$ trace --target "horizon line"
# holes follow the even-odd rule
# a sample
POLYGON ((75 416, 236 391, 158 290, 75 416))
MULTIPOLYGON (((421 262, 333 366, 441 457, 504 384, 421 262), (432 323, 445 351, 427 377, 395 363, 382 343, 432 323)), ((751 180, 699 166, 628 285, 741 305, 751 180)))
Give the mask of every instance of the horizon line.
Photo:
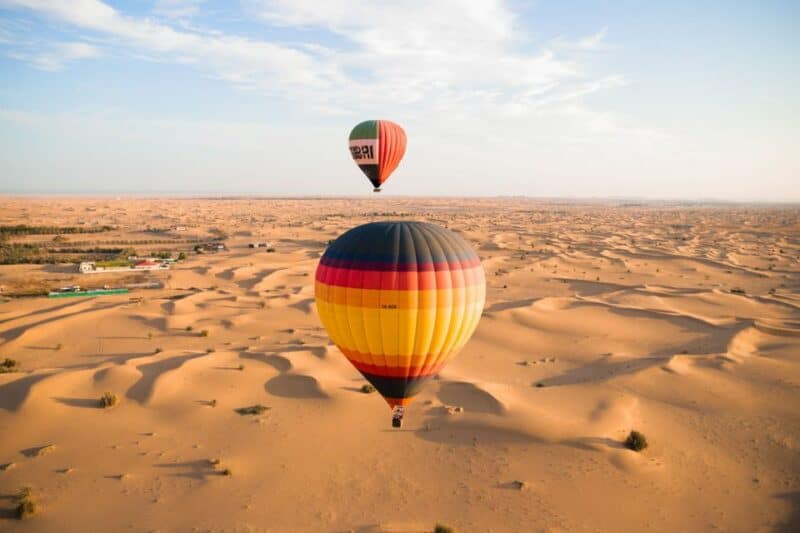
POLYGON ((13 198, 94 199, 153 199, 166 198, 182 200, 237 200, 248 199, 301 200, 332 200, 341 199, 376 200, 387 197, 391 199, 419 199, 423 200, 438 199, 482 200, 531 200, 535 201, 576 203, 633 202, 648 204, 676 203, 681 204, 744 205, 767 205, 787 207, 800 207, 800 200, 769 200, 765 199, 749 200, 711 198, 620 196, 545 196, 523 195, 407 195, 387 193, 379 194, 372 193, 356 194, 319 194, 309 195, 262 193, 247 192, 242 193, 207 192, 192 194, 177 191, 171 192, 161 191, 153 193, 141 192, 86 191, 76 192, 61 191, 51 192, 30 191, 24 192, 12 192, 0 190, 0 199, 13 198))

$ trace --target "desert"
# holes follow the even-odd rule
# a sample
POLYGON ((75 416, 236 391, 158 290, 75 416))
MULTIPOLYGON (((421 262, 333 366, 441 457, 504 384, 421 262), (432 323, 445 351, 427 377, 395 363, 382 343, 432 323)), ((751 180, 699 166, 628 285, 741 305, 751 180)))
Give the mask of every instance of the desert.
POLYGON ((185 255, 164 269, 80 274, 77 260, 0 265, 0 360, 14 360, 0 376, 0 529, 11 531, 432 531, 436 525, 458 531, 797 531, 800 517, 800 208, 789 206, 708 203, 538 200, 521 198, 331 198, 11 197, 0 198, 0 226, 51 227, 52 233, 5 235, 3 245, 28 243, 44 258, 56 249, 133 248, 139 256, 185 255), (320 322, 314 296, 314 270, 328 245, 350 227, 376 220, 420 220, 446 227, 466 240, 479 255, 486 277, 486 302, 475 335, 408 408, 404 428, 392 429, 387 403, 362 389, 366 382, 330 340, 320 322), (131 285, 127 293, 48 298, 62 287, 98 288, 131 285), (36 514, 18 521, 19 492, 28 488, 36 514), (632 430, 645 435, 649 446, 636 452, 624 444, 632 430), (95 233, 59 233, 56 228, 103 228, 95 233), (224 248, 196 253, 197 243, 224 243, 224 248))

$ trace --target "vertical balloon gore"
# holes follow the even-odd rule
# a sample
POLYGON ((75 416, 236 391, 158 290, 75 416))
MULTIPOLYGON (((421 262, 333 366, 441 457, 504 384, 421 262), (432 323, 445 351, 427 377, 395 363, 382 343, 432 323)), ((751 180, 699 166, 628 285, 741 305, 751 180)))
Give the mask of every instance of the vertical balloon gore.
POLYGON ((398 125, 390 121, 382 120, 369 120, 356 125, 351 132, 349 138, 349 148, 353 159, 372 184, 375 192, 379 192, 381 186, 398 166, 405 153, 406 145, 406 136, 404 130, 398 125))
POLYGON ((346 357, 393 407, 408 405, 426 381, 435 375, 468 341, 480 320, 485 298, 485 278, 480 259, 462 238, 449 230, 428 223, 403 221, 399 222, 374 222, 351 229, 331 244, 322 257, 316 271, 315 292, 319 315, 331 339, 346 357))

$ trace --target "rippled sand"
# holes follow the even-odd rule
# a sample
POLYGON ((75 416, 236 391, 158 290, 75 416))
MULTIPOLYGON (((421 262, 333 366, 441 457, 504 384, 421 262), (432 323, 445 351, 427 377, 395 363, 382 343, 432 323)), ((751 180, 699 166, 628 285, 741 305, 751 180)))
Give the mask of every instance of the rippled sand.
MULTIPOLYGON (((15 299, 0 304, 0 357, 19 359, 23 372, 0 374, 0 530, 77 530, 430 531, 438 521, 462 531, 704 531, 796 531, 800 526, 800 209, 731 206, 583 204, 513 200, 401 199, 378 197, 352 200, 0 199, 0 224, 115 224, 117 237, 146 239, 145 227, 188 226, 176 239, 218 228, 230 234, 227 252, 192 257, 169 271, 147 275, 165 282, 165 288, 91 299, 15 299), (481 255, 488 280, 486 311, 472 341, 410 407, 403 430, 391 430, 389 409, 378 396, 359 393, 363 380, 329 341, 315 314, 313 272, 326 243, 350 227, 372 220, 399 217, 439 223, 461 233, 481 255), (13 519, 11 495, 24 486, 32 487, 41 511, 24 523, 13 519), (651 445, 640 454, 621 445, 632 428, 643 432, 651 445), (114 391, 122 401, 111 410, 97 407, 104 391, 114 391), (235 409, 258 403, 270 408, 259 415, 242 416, 235 409), (273 242, 275 253, 246 247, 254 239, 273 242)), ((6 291, 30 283, 57 286, 87 281, 68 266, 0 266, 0 283, 6 291)))

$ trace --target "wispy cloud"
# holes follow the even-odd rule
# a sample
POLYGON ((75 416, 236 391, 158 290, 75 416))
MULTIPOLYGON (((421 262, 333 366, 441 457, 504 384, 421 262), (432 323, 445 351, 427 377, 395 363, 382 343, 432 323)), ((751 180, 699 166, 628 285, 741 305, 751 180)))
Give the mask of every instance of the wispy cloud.
POLYGON ((157 0, 153 8, 153 13, 156 15, 174 19, 178 19, 194 17, 200 13, 201 6, 206 0, 157 0))
POLYGON ((222 79, 243 85, 257 85, 266 90, 282 87, 287 91, 298 85, 321 88, 327 87, 339 75, 336 71, 316 61, 311 55, 289 47, 266 41, 259 41, 233 35, 203 33, 178 29, 149 18, 126 16, 99 0, 1 0, 0 5, 33 10, 51 19, 69 24, 81 29, 96 32, 116 45, 128 46, 133 52, 157 57, 162 60, 192 64, 222 79))
MULTIPOLYGON (((558 47, 531 42, 506 3, 501 0, 447 0, 439 2, 416 0, 400 3, 381 3, 365 0, 249 0, 246 11, 268 26, 296 29, 298 38, 291 42, 260 40, 171 22, 163 17, 196 15, 199 3, 188 0, 166 0, 156 3, 155 10, 162 18, 134 17, 122 13, 100 0, 0 0, 0 5, 37 12, 47 18, 93 33, 111 46, 128 48, 131 55, 184 64, 238 87, 258 91, 301 103, 304 107, 324 111, 377 110, 400 105, 419 115, 451 111, 457 102, 461 115, 502 113, 506 116, 526 116, 568 99, 578 99, 592 90, 610 88, 615 85, 587 78, 579 61, 558 47), (336 44, 323 43, 309 37, 308 28, 336 35, 336 44)), ((81 58, 79 49, 59 62, 50 50, 41 53, 38 60, 24 56, 41 68, 61 66, 68 60, 81 58)), ((599 49, 605 35, 605 29, 574 44, 580 50, 599 49)))
POLYGON ((47 43, 44 48, 34 52, 30 52, 15 50, 8 53, 9 57, 19 60, 28 62, 36 68, 47 71, 57 71, 61 70, 69 63, 78 60, 97 57, 101 55, 100 49, 90 44, 83 42, 57 42, 55 43, 47 43))
POLYGON ((605 40, 607 32, 607 28, 603 28, 595 34, 584 37, 578 40, 574 44, 574 48, 581 50, 593 51, 606 49, 608 46, 605 40))

